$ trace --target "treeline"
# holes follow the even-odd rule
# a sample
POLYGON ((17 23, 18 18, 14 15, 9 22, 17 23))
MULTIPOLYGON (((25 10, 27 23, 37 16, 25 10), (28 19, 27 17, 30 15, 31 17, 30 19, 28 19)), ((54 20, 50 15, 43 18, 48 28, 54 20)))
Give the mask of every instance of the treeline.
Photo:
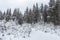
POLYGON ((38 7, 38 3, 37 2, 35 6, 34 4, 32 9, 30 9, 27 7, 24 13, 24 16, 19 9, 14 9, 13 13, 11 13, 11 9, 7 9, 7 11, 3 13, 0 11, 0 20, 1 20, 5 19, 6 21, 13 20, 14 21, 15 20, 20 24, 24 23, 24 22, 28 23, 32 23, 30 24, 35 23, 42 21, 44 21, 45 24, 46 22, 49 23, 51 22, 55 24, 53 25, 57 25, 60 24, 60 0, 50 0, 49 5, 43 5, 43 2, 40 7, 38 7))

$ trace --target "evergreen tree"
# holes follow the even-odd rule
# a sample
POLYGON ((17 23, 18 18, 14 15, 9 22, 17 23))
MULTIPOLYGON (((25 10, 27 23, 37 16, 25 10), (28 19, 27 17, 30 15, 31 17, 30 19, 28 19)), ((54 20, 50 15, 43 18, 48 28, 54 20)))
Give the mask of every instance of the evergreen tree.
POLYGON ((54 20, 55 16, 54 18, 55 13, 54 9, 55 11, 55 7, 56 3, 55 0, 50 0, 49 4, 49 8, 48 12, 49 20, 47 21, 55 23, 54 22, 54 20))
POLYGON ((11 9, 7 9, 6 16, 6 21, 9 21, 11 16, 11 9))
POLYGON ((46 4, 44 7, 44 11, 42 12, 44 12, 43 16, 44 20, 44 22, 47 22, 47 10, 48 6, 46 4))
POLYGON ((19 9, 14 9, 13 16, 15 21, 16 18, 16 21, 20 24, 24 23, 23 22, 23 17, 19 9))
POLYGON ((49 7, 51 7, 55 6, 55 0, 50 0, 49 5, 49 7))
POLYGON ((31 9, 30 9, 28 13, 28 19, 29 23, 33 23, 34 21, 34 15, 31 9))
POLYGON ((5 19, 5 10, 3 14, 3 19, 5 19))
POLYGON ((43 17, 43 13, 44 15, 43 11, 43 7, 44 9, 43 4, 41 4, 40 9, 40 15, 42 22, 44 18, 43 17))
POLYGON ((24 14, 24 22, 28 22, 27 23, 29 22, 28 17, 28 11, 29 11, 27 6, 25 13, 24 14))
POLYGON ((43 15, 43 4, 41 4, 40 11, 43 15))
POLYGON ((19 9, 14 9, 13 16, 16 17, 14 18, 18 20, 20 15, 20 13, 19 9))
POLYGON ((37 21, 38 23, 38 18, 40 14, 39 15, 39 10, 37 2, 36 4, 36 8, 34 5, 33 7, 34 19, 35 24, 37 21))
POLYGON ((0 13, 0 20, 4 19, 3 18, 2 15, 3 17, 1 10, 0 13))
POLYGON ((20 11, 18 19, 18 23, 21 24, 23 23, 23 16, 21 12, 20 11))
POLYGON ((55 24, 60 24, 60 0, 57 0, 56 3, 55 7, 54 8, 54 14, 55 12, 54 19, 54 24, 57 25, 55 24))

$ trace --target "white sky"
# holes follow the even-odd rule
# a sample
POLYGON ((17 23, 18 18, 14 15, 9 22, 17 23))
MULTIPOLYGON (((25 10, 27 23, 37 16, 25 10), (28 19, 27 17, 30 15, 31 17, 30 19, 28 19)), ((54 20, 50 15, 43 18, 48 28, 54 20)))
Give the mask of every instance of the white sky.
POLYGON ((15 8, 20 8, 21 12, 23 13, 28 5, 29 8, 31 8, 33 7, 33 4, 38 3, 39 6, 41 3, 48 4, 49 0, 0 0, 0 10, 4 11, 5 10, 6 12, 6 9, 11 8, 13 10, 15 8))

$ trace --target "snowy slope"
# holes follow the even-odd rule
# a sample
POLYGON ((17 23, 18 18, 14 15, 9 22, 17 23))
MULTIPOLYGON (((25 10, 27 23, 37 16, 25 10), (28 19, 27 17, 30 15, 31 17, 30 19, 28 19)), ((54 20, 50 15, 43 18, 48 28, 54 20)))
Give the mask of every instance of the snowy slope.
POLYGON ((30 37, 23 38, 20 36, 15 37, 12 35, 7 36, 9 35, 7 35, 1 38, 4 40, 60 40, 60 37, 55 34, 45 33, 41 31, 32 31, 32 32, 30 36, 30 37))
POLYGON ((0 40, 60 40, 60 29, 54 29, 54 25, 52 23, 50 24, 44 23, 46 24, 41 23, 31 24, 33 25, 25 23, 21 25, 17 24, 16 22, 11 20, 12 21, 6 22, 5 20, 1 20, 3 21, 0 21, 0 40))
POLYGON ((30 40, 60 40, 60 36, 59 38, 56 34, 45 33, 41 31, 34 31, 31 35, 31 36, 30 40))

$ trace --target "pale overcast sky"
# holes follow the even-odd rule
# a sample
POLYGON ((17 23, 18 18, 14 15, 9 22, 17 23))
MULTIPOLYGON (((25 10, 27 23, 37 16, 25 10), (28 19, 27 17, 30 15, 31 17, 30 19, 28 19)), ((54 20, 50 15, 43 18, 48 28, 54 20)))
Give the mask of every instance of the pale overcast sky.
POLYGON ((7 8, 11 8, 13 10, 15 8, 20 8, 21 12, 23 13, 28 5, 29 8, 31 8, 33 7, 33 4, 38 3, 39 6, 41 3, 46 4, 48 4, 49 0, 0 0, 0 10, 4 11, 5 9, 5 12, 7 8))

